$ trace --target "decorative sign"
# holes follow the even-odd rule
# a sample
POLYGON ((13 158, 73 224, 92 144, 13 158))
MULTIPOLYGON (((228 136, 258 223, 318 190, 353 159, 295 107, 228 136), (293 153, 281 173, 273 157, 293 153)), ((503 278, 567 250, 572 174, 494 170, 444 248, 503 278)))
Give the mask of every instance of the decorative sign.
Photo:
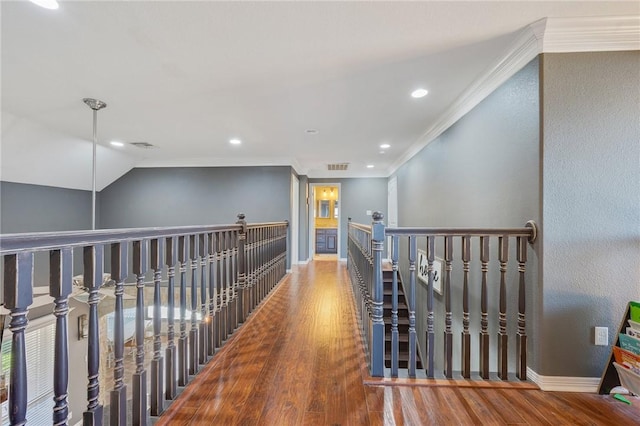
MULTIPOLYGON (((418 249, 418 255, 416 267, 417 267, 417 277, 427 285, 428 285, 428 264, 426 252, 422 250, 418 249)), ((442 265, 443 263, 441 259, 435 257, 433 264, 433 287, 435 292, 442 295, 442 265)))

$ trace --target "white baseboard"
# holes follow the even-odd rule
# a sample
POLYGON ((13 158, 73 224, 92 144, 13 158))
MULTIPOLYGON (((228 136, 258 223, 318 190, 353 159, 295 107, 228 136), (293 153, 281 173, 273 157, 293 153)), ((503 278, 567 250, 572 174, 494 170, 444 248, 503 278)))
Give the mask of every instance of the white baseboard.
POLYGON ((600 381, 600 377, 577 377, 555 376, 541 376, 529 367, 527 367, 527 378, 535 383, 544 391, 580 392, 587 393, 597 393, 600 381))
POLYGON ((286 272, 287 274, 292 272, 292 270, 290 269, 286 269, 286 272))
POLYGON ((339 258, 340 263, 341 262, 345 262, 345 263, 347 262, 347 258, 339 258))
POLYGON ((305 265, 309 263, 309 260, 307 259, 305 260, 300 260, 295 264, 301 265, 305 265))

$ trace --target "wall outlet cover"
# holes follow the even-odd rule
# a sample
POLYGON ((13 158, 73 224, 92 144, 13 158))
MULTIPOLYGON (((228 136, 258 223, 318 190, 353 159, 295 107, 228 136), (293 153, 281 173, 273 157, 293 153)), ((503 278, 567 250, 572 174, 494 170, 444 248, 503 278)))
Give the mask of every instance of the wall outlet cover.
POLYGON ((595 327, 595 345, 607 346, 608 344, 608 327, 595 327))

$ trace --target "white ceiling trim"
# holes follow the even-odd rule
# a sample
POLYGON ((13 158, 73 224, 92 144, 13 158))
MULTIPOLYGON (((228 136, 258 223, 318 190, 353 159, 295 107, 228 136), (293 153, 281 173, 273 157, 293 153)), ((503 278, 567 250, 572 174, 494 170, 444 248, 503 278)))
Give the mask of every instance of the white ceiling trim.
POLYGON ((624 17, 547 18, 537 21, 523 29, 509 49, 473 83, 468 87, 433 125, 387 170, 389 176, 396 172, 400 167, 414 156, 477 105, 536 56, 541 53, 556 53, 640 50, 640 16, 624 17))
POLYGON ((622 17, 578 18, 553 18, 546 19, 546 26, 544 33, 542 52, 548 53, 575 52, 618 51, 640 50, 640 16, 626 16, 622 17))

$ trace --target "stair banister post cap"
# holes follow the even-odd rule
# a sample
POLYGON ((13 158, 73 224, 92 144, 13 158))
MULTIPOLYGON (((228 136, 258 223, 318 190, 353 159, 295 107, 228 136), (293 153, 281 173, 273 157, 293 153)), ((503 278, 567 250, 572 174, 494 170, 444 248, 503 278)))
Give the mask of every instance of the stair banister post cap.
POLYGON ((237 216, 238 220, 245 220, 245 214, 243 213, 239 213, 237 216))

